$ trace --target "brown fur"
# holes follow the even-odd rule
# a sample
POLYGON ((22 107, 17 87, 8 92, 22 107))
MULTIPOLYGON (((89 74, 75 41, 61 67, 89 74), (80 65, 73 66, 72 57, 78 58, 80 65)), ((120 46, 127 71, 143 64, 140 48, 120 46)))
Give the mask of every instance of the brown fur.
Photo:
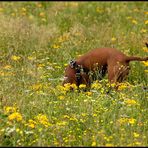
MULTIPOLYGON (((84 68, 94 73, 98 70, 102 68, 103 70, 103 75, 105 75, 105 73, 108 73, 108 79, 110 83, 113 83, 122 82, 126 77, 129 73, 130 68, 129 67, 129 62, 132 61, 144 61, 148 60, 148 57, 143 58, 139 57, 131 56, 127 56, 120 51, 116 50, 118 49, 110 48, 98 48, 88 52, 77 59, 76 58, 76 63, 80 65, 84 68)), ((77 85, 78 86, 77 80, 75 74, 76 74, 76 70, 70 67, 70 65, 68 65, 65 70, 65 78, 63 82, 63 85, 67 83, 73 84, 71 83, 73 83, 77 85)), ((80 84, 84 84, 88 86, 90 86, 91 82, 90 76, 86 73, 82 73, 81 76, 81 80, 80 84)))

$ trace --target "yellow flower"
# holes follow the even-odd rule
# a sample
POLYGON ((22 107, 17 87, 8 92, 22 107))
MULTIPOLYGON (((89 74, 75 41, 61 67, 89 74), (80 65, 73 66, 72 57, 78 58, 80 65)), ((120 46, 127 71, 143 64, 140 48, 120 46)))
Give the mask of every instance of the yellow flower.
POLYGON ((84 84, 80 84, 79 86, 80 90, 82 88, 86 88, 86 85, 84 84))
POLYGON ((140 147, 141 143, 137 141, 136 143, 135 141, 135 145, 139 145, 140 147))
POLYGON ((65 66, 65 67, 69 65, 67 63, 63 65, 65 66))
POLYGON ((145 23, 146 26, 148 24, 148 20, 147 20, 143 23, 145 23))
POLYGON ((135 12, 139 12, 139 9, 136 8, 132 10, 135 12))
POLYGON ((96 146, 96 142, 94 141, 93 141, 91 146, 96 146))
POLYGON ((5 9, 2 8, 0 8, 0 12, 1 12, 5 9))
POLYGON ((146 52, 148 52, 148 48, 147 47, 143 47, 142 50, 146 52))
POLYGON ((53 48, 56 49, 60 48, 60 46, 55 44, 54 43, 53 48))
POLYGON ((58 98, 61 100, 62 100, 66 97, 64 96, 59 96, 58 98))
POLYGON ((35 128, 35 126, 37 123, 31 119, 29 119, 28 123, 26 125, 32 128, 35 128))
POLYGON ((4 66, 4 69, 11 69, 12 66, 11 65, 8 65, 4 66))
POLYGON ((39 114, 36 118, 39 122, 40 123, 46 127, 50 126, 51 125, 48 120, 47 116, 42 114, 39 114))
POLYGON ((133 134, 135 138, 139 137, 139 134, 135 132, 133 134))
POLYGON ((26 12, 26 8, 22 7, 24 8, 20 9, 24 12, 26 12))
POLYGON ((20 59, 21 57, 13 55, 12 57, 11 55, 11 59, 15 61, 21 60, 20 59))
MULTIPOLYGON (((66 91, 70 90, 71 86, 71 84, 70 83, 66 83, 66 85, 65 83, 63 89, 66 91)), ((61 86, 61 88, 62 88, 62 87, 61 86)))
POLYGON ((142 63, 146 66, 148 66, 148 61, 142 61, 142 63))
POLYGON ((80 114, 84 117, 88 115, 85 113, 80 114))
POLYGON ((7 106, 5 107, 4 108, 4 113, 6 114, 16 112, 17 108, 15 107, 7 106))
POLYGON ((44 22, 48 21, 44 18, 40 19, 44 22))
POLYGON ((33 90, 38 90, 42 88, 42 84, 38 84, 40 83, 36 84, 33 84, 32 87, 33 90))
POLYGON ((42 6, 42 4, 40 3, 35 4, 37 5, 37 7, 41 8, 42 6))
POLYGON ((119 87, 118 85, 118 90, 122 90, 126 88, 127 88, 127 83, 120 83, 119 87))
POLYGON ((27 57, 29 61, 30 59, 31 61, 37 59, 34 57, 30 56, 27 57))
POLYGON ((86 95, 91 96, 92 94, 92 92, 86 92, 86 95))
POLYGON ((117 40, 114 36, 113 38, 112 36, 111 41, 116 41, 117 40))
POLYGON ((39 16, 41 17, 45 17, 45 13, 44 12, 40 12, 39 16))
POLYGON ((100 8, 98 6, 96 9, 96 12, 101 13, 104 11, 100 8))
POLYGON ((131 99, 126 99, 128 100, 124 100, 125 103, 130 106, 133 105, 137 104, 137 102, 136 101, 131 99))
POLYGON ((134 18, 132 21, 133 24, 138 24, 138 23, 134 18))
POLYGON ((109 143, 105 144, 106 147, 110 147, 115 146, 113 144, 109 143))
POLYGON ((77 89, 77 85, 73 83, 69 86, 72 87, 70 88, 77 89))
POLYGON ((93 89, 98 89, 102 87, 102 85, 97 81, 95 82, 91 85, 92 90, 93 89))
POLYGON ((13 120, 21 121, 22 119, 22 115, 20 113, 16 112, 13 113, 8 116, 8 118, 10 121, 13 120))
POLYGON ((94 112, 93 117, 96 117, 98 115, 95 113, 94 112))
POLYGON ((119 119, 118 118, 118 122, 121 124, 123 124, 127 122, 128 120, 129 119, 123 117, 119 119))
POLYGON ((148 31, 145 29, 141 29, 140 33, 141 32, 142 33, 146 33, 148 31))
POLYGON ((130 118, 129 120, 128 118, 128 122, 132 125, 134 124, 136 120, 134 118, 130 118))
POLYGON ((78 3, 76 2, 71 2, 71 4, 70 2, 71 6, 76 7, 78 6, 78 3))

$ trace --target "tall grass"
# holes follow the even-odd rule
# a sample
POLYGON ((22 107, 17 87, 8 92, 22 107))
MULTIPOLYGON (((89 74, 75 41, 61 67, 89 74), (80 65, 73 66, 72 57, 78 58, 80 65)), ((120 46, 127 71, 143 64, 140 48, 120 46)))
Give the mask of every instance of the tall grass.
POLYGON ((0 146, 148 146, 147 135, 148 126, 147 119, 147 110, 148 106, 147 99, 147 62, 134 62, 130 63, 131 67, 130 73, 126 81, 121 84, 119 91, 110 90, 108 94, 109 87, 107 77, 99 82, 95 81, 92 85, 90 90, 85 92, 83 90, 84 85, 79 92, 76 88, 74 92, 69 91, 69 86, 63 88, 61 85, 65 67, 69 61, 90 50, 97 47, 113 47, 118 49, 129 55, 147 56, 147 49, 144 44, 147 40, 148 10, 148 2, 0 2, 0 83, 0 146))

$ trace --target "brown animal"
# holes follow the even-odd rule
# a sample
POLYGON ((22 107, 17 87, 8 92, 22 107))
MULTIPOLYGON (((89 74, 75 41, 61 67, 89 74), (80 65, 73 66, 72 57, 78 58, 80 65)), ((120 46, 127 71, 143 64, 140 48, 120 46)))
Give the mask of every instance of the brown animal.
POLYGON ((73 84, 71 83, 73 83, 77 85, 78 87, 80 84, 84 84, 88 87, 89 87, 93 80, 100 79, 102 79, 104 75, 105 77, 106 71, 108 74, 108 79, 110 83, 113 83, 122 82, 126 77, 129 73, 130 68, 129 66, 129 62, 132 61, 144 61, 148 60, 148 57, 143 58, 141 57, 131 56, 127 56, 120 51, 116 50, 118 49, 110 48, 97 48, 99 49, 95 49, 83 55, 74 61, 75 60, 72 60, 65 70, 65 77, 63 83, 63 85, 67 83, 73 84))

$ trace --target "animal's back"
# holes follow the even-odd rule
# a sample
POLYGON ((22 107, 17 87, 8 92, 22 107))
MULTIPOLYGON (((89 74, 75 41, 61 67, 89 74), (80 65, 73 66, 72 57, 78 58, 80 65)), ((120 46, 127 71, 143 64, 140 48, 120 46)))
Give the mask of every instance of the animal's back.
POLYGON ((89 67, 90 64, 92 67, 92 63, 95 63, 93 64, 98 63, 100 65, 106 65, 107 63, 107 59, 111 58, 109 57, 114 58, 116 58, 117 55, 120 55, 124 57, 125 55, 120 51, 114 48, 98 48, 94 49, 86 53, 82 56, 77 59, 77 62, 83 64, 81 65, 86 65, 84 66, 89 67))

